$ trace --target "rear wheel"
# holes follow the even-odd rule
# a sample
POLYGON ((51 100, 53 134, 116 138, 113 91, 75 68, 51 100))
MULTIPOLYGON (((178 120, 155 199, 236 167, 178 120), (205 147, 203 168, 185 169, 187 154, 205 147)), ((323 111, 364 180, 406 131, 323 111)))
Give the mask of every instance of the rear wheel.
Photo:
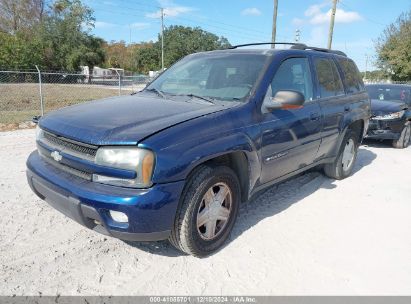
POLYGON ((202 166, 189 179, 183 193, 182 200, 176 218, 172 233, 169 240, 177 249, 189 254, 200 257, 207 256, 220 248, 228 237, 233 227, 238 211, 240 200, 240 187, 238 179, 235 173, 229 168, 225 166, 212 167, 202 166))
POLYGON ((352 130, 348 129, 345 136, 339 151, 338 155, 333 163, 326 164, 324 167, 324 171, 327 176, 338 180, 343 179, 347 177, 352 173, 355 161, 357 157, 358 149, 358 135, 352 130))
POLYGON ((393 140, 392 144, 394 148, 396 148, 401 149, 406 148, 410 145, 411 137, 411 126, 410 122, 407 122, 402 131, 398 140, 393 140))

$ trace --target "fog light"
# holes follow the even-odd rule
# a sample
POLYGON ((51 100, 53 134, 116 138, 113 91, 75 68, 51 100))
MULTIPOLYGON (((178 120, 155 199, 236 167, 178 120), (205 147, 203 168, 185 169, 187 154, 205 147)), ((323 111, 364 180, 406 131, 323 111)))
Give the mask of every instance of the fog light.
POLYGON ((111 210, 109 212, 112 219, 117 222, 126 223, 128 222, 128 218, 126 214, 122 212, 111 210))

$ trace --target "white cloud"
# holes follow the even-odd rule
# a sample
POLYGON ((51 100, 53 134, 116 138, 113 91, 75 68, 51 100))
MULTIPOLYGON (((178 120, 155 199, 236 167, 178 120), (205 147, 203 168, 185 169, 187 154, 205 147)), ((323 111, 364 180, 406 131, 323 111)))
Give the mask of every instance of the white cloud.
MULTIPOLYGON (((177 7, 172 7, 164 8, 164 15, 170 17, 175 17, 179 15, 193 11, 194 9, 189 7, 179 6, 175 6, 177 7)), ((160 18, 161 16, 161 12, 159 9, 158 11, 151 13, 146 14, 146 17, 151 18, 160 18)))
POLYGON ((96 29, 105 29, 112 28, 118 25, 112 23, 101 21, 97 21, 93 23, 95 24, 94 25, 96 29))
MULTIPOLYGON (((327 4, 321 4, 319 5, 313 5, 308 8, 305 12, 305 16, 309 17, 309 23, 316 25, 329 23, 331 15, 331 9, 325 12, 321 9, 327 4)), ((337 7, 336 11, 335 22, 338 23, 349 23, 362 20, 361 16, 358 12, 352 11, 346 11, 337 7)))
POLYGON ((327 33, 328 33, 326 28, 322 26, 315 26, 310 30, 308 38, 304 43, 308 45, 320 47, 326 47, 327 40, 328 38, 327 33))
POLYGON ((298 18, 293 18, 292 20, 292 24, 297 27, 298 27, 304 24, 305 20, 304 22, 304 19, 298 18))
POLYGON ((140 22, 137 22, 130 24, 130 28, 138 30, 142 30, 147 28, 151 26, 150 25, 149 23, 140 22))
POLYGON ((242 10, 241 14, 247 16, 258 16, 262 14, 262 12, 257 8, 253 7, 251 8, 247 8, 243 10, 242 10))

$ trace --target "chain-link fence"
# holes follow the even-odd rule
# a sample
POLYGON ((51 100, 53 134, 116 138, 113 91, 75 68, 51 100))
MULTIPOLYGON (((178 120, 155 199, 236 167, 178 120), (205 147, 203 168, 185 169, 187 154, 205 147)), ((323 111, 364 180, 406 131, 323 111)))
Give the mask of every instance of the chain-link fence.
POLYGON ((91 100, 120 95, 126 95, 136 91, 140 91, 151 79, 147 76, 140 75, 136 76, 124 76, 120 74, 103 76, 91 76, 83 74, 76 74, 60 72, 45 72, 32 70, 28 71, 0 71, 0 129, 18 128, 19 124, 24 124, 35 116, 63 107, 91 100))

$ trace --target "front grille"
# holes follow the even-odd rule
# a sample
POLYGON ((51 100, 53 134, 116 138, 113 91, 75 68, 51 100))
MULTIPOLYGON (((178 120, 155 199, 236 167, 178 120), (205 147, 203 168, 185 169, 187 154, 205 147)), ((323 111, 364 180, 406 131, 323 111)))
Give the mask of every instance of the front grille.
POLYGON ((91 145, 82 143, 75 141, 59 136, 46 132, 44 132, 44 136, 41 140, 43 143, 52 148, 60 150, 78 157, 90 160, 94 160, 98 147, 91 145))
POLYGON ((59 163, 53 159, 51 157, 49 152, 45 149, 39 145, 37 146, 39 153, 46 162, 60 170, 76 176, 90 181, 92 180, 92 174, 91 174, 87 172, 76 169, 68 166, 64 164, 59 163))
POLYGON ((95 157, 98 147, 91 145, 79 142, 44 131, 43 135, 40 139, 40 143, 37 144, 38 151, 42 157, 46 162, 60 170, 81 178, 88 180, 92 180, 92 174, 67 165, 56 161, 52 158, 49 150, 54 150, 63 151, 63 152, 85 160, 94 161, 95 157))
POLYGON ((60 170, 76 176, 90 181, 92 180, 92 176, 90 173, 78 170, 63 164, 59 163, 58 163, 52 159, 47 157, 44 157, 44 160, 51 165, 59 169, 60 170))

